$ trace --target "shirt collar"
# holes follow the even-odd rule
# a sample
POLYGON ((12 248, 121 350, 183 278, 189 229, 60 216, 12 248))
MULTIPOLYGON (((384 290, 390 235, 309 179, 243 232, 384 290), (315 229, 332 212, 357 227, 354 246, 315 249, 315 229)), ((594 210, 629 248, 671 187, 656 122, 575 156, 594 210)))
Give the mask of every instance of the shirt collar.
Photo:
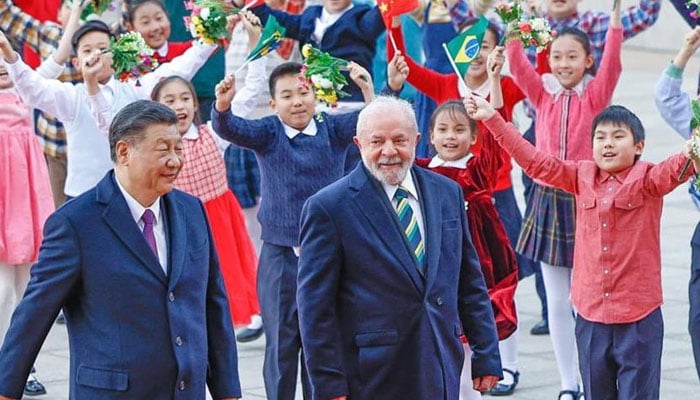
POLYGON ((404 188, 414 199, 418 200, 418 193, 412 177, 412 172, 409 168, 409 170, 402 182, 398 185, 391 185, 381 182, 383 189, 391 202, 394 198, 395 194, 399 187, 400 186, 404 188))
POLYGON ((432 158, 427 168, 444 167, 452 167, 460 169, 467 169, 467 163, 474 155, 470 153, 459 159, 450 161, 444 160, 437 155, 432 158))
POLYGON ((324 6, 321 13, 320 20, 324 23, 328 24, 328 25, 332 24, 336 21, 346 12, 351 9, 354 5, 351 3, 348 7, 343 10, 339 11, 335 13, 331 13, 326 10, 324 6))
POLYGON ((476 88, 470 88, 462 78, 458 82, 458 90, 461 98, 467 97, 466 96, 471 93, 474 93, 481 97, 486 98, 490 93, 490 83, 488 79, 480 86, 476 88))
POLYGON ((314 118, 312 118, 308 125, 301 132, 297 129, 293 128, 282 122, 285 134, 289 139, 294 139, 298 134, 302 133, 309 136, 316 136, 317 132, 317 126, 315 122, 314 118))
POLYGON ((619 183, 623 183, 629 174, 632 169, 636 165, 634 164, 626 169, 622 171, 615 173, 611 173, 603 170, 599 170, 598 179, 598 183, 603 183, 608 180, 613 179, 619 182, 619 183))
POLYGON ((183 134, 182 138, 188 140, 197 140, 199 137, 199 130, 193 122, 185 133, 186 134, 183 134))
POLYGON ((138 223, 141 219, 145 210, 150 209, 153 213, 155 217, 154 220, 154 225, 158 225, 161 217, 160 210, 160 196, 150 207, 145 207, 143 206, 127 192, 120 182, 116 174, 115 173, 114 178, 126 202, 132 216, 134 220, 138 223))
POLYGON ((160 57, 164 58, 167 56, 168 52, 168 41, 166 41, 161 47, 156 50, 156 52, 160 57))
MULTIPOLYGON (((566 90, 561 84, 555 77, 552 73, 547 73, 542 75, 542 80, 545 91, 553 95, 555 102, 561 94, 566 90)), ((586 73, 581 81, 574 88, 570 89, 580 97, 582 96, 584 90, 587 85, 593 78, 593 76, 587 73, 586 73)))

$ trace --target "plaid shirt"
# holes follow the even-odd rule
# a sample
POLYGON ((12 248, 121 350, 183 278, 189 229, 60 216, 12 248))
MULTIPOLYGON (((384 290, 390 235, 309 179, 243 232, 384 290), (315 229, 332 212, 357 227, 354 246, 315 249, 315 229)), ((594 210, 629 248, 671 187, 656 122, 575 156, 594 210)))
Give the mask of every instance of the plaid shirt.
POLYGON ((204 124, 199 127, 199 137, 195 140, 184 138, 183 143, 183 149, 184 163, 174 183, 177 188, 198 198, 205 203, 222 195, 228 190, 225 165, 216 143, 207 126, 204 124))
MULTIPOLYGON (((8 36, 24 42, 32 48, 44 60, 50 56, 58 46, 63 30, 59 25, 49 22, 44 23, 26 13, 20 8, 8 2, 0 2, 0 28, 8 36)), ((65 155, 66 149, 66 133, 62 124, 55 117, 35 109, 35 132, 46 155, 53 157, 65 155)), ((69 61, 64 71, 58 79, 64 82, 76 83, 81 81, 82 77, 69 61)))
POLYGON ((233 191, 242 208, 247 208, 254 207, 257 203, 257 199, 260 195, 260 172, 256 157, 253 151, 231 144, 230 144, 225 153, 224 158, 226 165, 227 176, 229 188, 233 191))
MULTIPOLYGON (((610 14, 606 12, 588 10, 561 20, 556 20, 548 15, 546 17, 552 29, 557 31, 572 27, 577 28, 588 34, 591 44, 591 49, 597 67, 600 63, 605 43, 605 37, 609 26, 610 14)), ((661 0, 640 0, 639 5, 630 7, 622 12, 622 24, 624 36, 624 40, 628 39, 643 31, 655 23, 658 18, 661 6, 661 0)), ((467 8, 456 5, 449 9, 456 27, 476 15, 467 8)), ((531 45, 526 51, 530 62, 535 66, 536 56, 536 48, 531 45)), ((466 3, 467 0, 461 0, 456 3, 466 3)))

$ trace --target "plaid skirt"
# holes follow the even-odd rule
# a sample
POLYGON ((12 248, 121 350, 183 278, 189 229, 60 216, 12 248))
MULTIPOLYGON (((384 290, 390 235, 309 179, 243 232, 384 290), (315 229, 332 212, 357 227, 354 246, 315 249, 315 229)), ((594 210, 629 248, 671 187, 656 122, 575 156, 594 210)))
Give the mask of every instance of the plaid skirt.
POLYGON ((575 225, 575 212, 576 208, 574 195, 559 189, 544 186, 534 183, 531 194, 528 198, 525 214, 516 250, 525 257, 551 265, 571 268, 573 265, 575 225))

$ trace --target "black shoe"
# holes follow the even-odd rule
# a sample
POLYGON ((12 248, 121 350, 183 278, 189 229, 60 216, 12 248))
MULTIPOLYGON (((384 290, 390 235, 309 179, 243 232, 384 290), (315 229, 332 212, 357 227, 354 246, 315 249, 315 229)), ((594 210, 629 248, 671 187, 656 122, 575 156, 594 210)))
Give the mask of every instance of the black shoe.
POLYGON ((565 396, 570 396, 574 400, 582 399, 584 395, 583 392, 576 390, 563 390, 559 392, 558 399, 560 400, 565 396))
POLYGON ((263 333, 263 329, 261 326, 260 328, 254 329, 249 328, 245 328, 239 332, 236 336, 237 342, 242 343, 250 342, 255 340, 261 337, 263 333))
POLYGON ((65 325, 66 323, 65 317, 63 313, 64 312, 60 312, 55 322, 58 324, 65 325))
POLYGON ((34 376, 30 376, 32 377, 26 382, 24 390, 24 395, 29 396, 34 396, 45 395, 47 392, 43 384, 41 384, 34 376))
POLYGON ((532 335, 547 335, 551 332, 549 332, 548 321, 546 320, 542 320, 537 323, 531 328, 530 333, 532 335))
POLYGON ((508 396, 512 395, 519 382, 519 372, 517 371, 514 372, 508 369, 504 368, 503 372, 511 375, 514 381, 510 384, 506 384, 498 383, 493 388, 488 391, 488 394, 495 396, 508 396))

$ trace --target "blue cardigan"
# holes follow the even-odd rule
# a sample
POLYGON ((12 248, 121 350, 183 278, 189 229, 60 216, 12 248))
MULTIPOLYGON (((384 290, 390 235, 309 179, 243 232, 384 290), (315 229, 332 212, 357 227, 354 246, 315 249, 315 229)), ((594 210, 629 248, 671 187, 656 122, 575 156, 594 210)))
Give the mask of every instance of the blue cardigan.
POLYGON ((336 115, 322 114, 322 118, 316 119, 317 132, 315 136, 299 135, 293 139, 287 138, 281 121, 275 114, 256 120, 248 120, 235 116, 229 111, 220 113, 213 107, 212 112, 212 120, 214 131, 223 138, 239 146, 253 150, 257 157, 261 173, 260 191, 261 197, 258 219, 261 224, 263 241, 276 245, 290 247, 299 245, 299 226, 302 207, 307 198, 326 186, 344 176, 347 150, 353 143, 359 111, 336 115))
MULTIPOLYGON (((311 6, 304 10, 302 14, 296 15, 272 9, 263 3, 261 6, 253 8, 252 11, 261 18, 262 22, 266 23, 269 14, 273 14, 282 26, 287 29, 286 36, 299 41, 300 47, 307 43, 336 57, 355 62, 372 72, 372 63, 376 50, 376 41, 378 37, 385 29, 379 10, 375 7, 371 7, 367 5, 355 5, 341 16, 335 23, 328 27, 324 34, 321 43, 316 43, 312 37, 315 27, 316 19, 320 17, 322 12, 322 6, 311 6)), ((342 98, 341 101, 364 101, 360 89, 345 73, 349 85, 344 90, 351 94, 351 97, 342 98)))

